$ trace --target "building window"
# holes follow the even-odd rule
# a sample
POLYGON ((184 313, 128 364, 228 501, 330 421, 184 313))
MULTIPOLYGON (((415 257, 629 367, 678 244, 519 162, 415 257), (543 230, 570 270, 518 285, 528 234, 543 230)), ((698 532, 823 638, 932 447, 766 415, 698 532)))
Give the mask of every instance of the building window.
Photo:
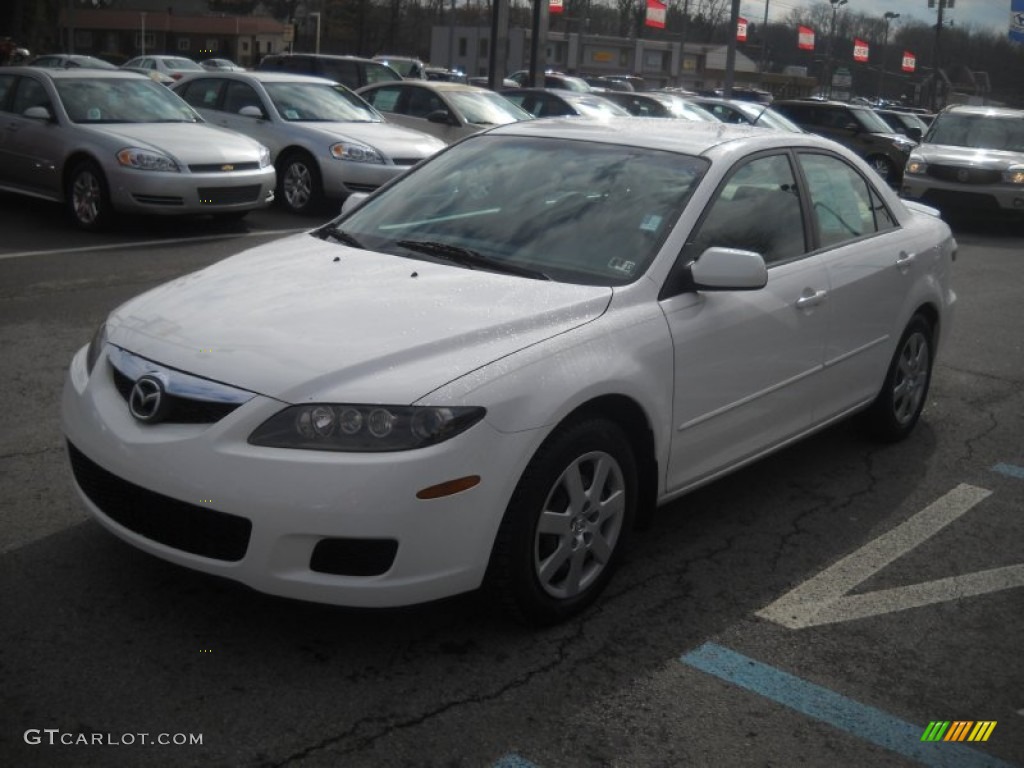
POLYGON ((216 53, 219 49, 219 39, 207 39, 205 42, 205 46, 204 51, 211 54, 216 53))
POLYGON ((249 51, 249 41, 243 40, 241 43, 241 49, 243 53, 248 53, 249 51))
POLYGON ((458 54, 461 58, 467 56, 468 44, 467 38, 461 37, 458 40, 458 54))
MULTIPOLYGON (((152 50, 155 46, 155 36, 151 33, 146 33, 145 35, 144 46, 146 50, 152 50)), ((138 49, 143 47, 143 41, 141 33, 135 33, 134 38, 135 47, 138 49)))
POLYGON ((190 50, 190 39, 186 38, 182 38, 177 40, 177 50, 185 52, 190 50))
POLYGON ((487 58, 489 54, 488 52, 489 48, 489 39, 486 38, 479 40, 479 58, 487 58))

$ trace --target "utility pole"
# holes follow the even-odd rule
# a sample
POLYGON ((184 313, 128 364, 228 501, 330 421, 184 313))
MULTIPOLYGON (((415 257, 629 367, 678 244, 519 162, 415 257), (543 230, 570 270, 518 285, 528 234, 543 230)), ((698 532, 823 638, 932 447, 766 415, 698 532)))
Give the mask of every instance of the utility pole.
POLYGON ((937 7, 937 23, 935 27, 935 36, 933 50, 933 75, 930 107, 934 113, 938 108, 938 90, 941 68, 941 33, 944 23, 943 13, 946 8, 953 9, 955 0, 928 0, 928 8, 937 7))
POLYGON ((763 22, 761 30, 761 36, 762 44, 759 68, 762 74, 764 73, 766 61, 766 42, 765 33, 767 28, 770 0, 765 0, 765 9, 763 22))
POLYGON ((878 86, 876 96, 877 99, 881 99, 883 93, 885 66, 885 58, 889 29, 890 21, 900 17, 900 13, 885 12, 884 17, 885 26, 880 61, 878 86))
POLYGON ((729 99, 732 98, 732 91, 734 83, 735 69, 736 43, 739 14, 740 0, 732 0, 730 19, 730 23, 726 62, 725 81, 723 87, 723 98, 729 99))

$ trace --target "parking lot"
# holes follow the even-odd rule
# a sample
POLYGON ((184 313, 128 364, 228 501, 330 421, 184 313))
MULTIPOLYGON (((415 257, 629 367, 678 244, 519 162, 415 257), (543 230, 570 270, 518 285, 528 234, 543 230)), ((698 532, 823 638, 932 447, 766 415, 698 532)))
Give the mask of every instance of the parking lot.
POLYGON ((161 562, 120 543, 88 518, 71 489, 58 422, 58 398, 69 360, 111 308, 151 286, 317 221, 272 211, 253 214, 241 224, 143 222, 103 235, 81 233, 62 223, 57 207, 4 195, 0 197, 0 331, 4 352, 0 430, 0 684, 0 760, 16 766, 536 766, 1024 766, 1024 552, 1024 340, 1024 227, 1006 222, 959 222, 955 286, 960 298, 954 335, 940 355, 925 415, 915 434, 903 443, 879 447, 846 422, 661 508, 651 529, 634 537, 627 561, 597 608, 555 628, 527 631, 472 595, 403 610, 355 611, 277 599, 161 562), (936 721, 994 723, 985 741, 921 740, 936 721))

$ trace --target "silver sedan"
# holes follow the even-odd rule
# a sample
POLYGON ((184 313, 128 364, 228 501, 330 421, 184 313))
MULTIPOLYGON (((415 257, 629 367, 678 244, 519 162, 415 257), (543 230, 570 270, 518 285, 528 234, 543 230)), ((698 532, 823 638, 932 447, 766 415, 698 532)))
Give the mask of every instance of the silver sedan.
POLYGON ((0 71, 0 189, 65 203, 75 223, 86 230, 101 229, 110 223, 116 212, 155 214, 210 214, 235 218, 272 202, 276 178, 267 148, 247 137, 209 125, 171 91, 138 74, 103 70, 61 70, 12 66, 0 71))
POLYGON ((389 123, 373 108, 344 85, 322 78, 288 72, 209 72, 187 76, 172 88, 208 120, 252 137, 269 147, 278 173, 278 203, 295 213, 316 212, 324 199, 343 200, 352 192, 370 192, 446 146, 442 141, 418 131, 389 123))

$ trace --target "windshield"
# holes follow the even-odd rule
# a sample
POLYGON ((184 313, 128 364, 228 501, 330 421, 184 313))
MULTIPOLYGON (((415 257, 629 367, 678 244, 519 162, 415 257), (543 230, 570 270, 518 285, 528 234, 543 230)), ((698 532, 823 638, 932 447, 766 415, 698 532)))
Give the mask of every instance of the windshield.
POLYGON ((201 66, 192 60, 184 58, 165 58, 163 61, 166 68, 173 71, 203 71, 201 66))
POLYGON ((198 114, 178 96, 165 87, 147 78, 113 78, 105 79, 98 76, 87 79, 63 79, 54 81, 62 103, 70 119, 76 123, 152 123, 203 122, 198 114))
POLYGON ((870 132, 877 133, 894 133, 894 130, 876 113, 872 110, 866 108, 862 109, 851 109, 851 111, 864 129, 870 132))
POLYGON ((325 83, 276 83, 266 82, 264 86, 275 107, 283 119, 290 121, 369 122, 382 122, 383 118, 358 96, 342 86, 325 83))
POLYGON ((367 248, 422 259, 421 252, 442 246, 472 252, 473 257, 543 274, 557 281, 609 286, 630 283, 644 273, 671 230, 708 163, 703 159, 670 152, 601 143, 538 138, 479 135, 464 141, 408 173, 335 223, 335 227, 367 248))
POLYGON ((657 98, 669 108, 673 117, 693 121, 719 122, 713 113, 698 104, 672 94, 655 93, 651 95, 657 98))
POLYGON ((577 110, 580 116, 597 117, 622 116, 628 116, 629 112, 624 108, 608 100, 601 97, 587 96, 582 96, 577 98, 569 98, 565 99, 577 110))
POLYGON ((1024 121, 1016 117, 1003 117, 992 115, 946 113, 940 115, 935 119, 925 140, 926 143, 973 148, 981 148, 1019 152, 1024 152, 1024 121))
POLYGON ((788 118, 772 109, 752 102, 736 102, 735 107, 743 112, 756 126, 799 133, 805 132, 788 118))
POLYGON ((467 122, 480 125, 498 125, 523 120, 532 119, 533 116, 504 97, 491 91, 451 91, 446 94, 461 113, 467 122))

